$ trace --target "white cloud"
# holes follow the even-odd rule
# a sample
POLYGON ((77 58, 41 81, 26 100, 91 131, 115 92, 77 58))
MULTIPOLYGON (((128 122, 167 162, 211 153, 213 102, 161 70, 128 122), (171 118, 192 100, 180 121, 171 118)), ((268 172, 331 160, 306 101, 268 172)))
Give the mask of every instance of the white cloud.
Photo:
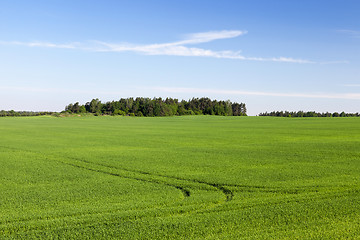
POLYGON ((222 31, 214 31, 190 34, 186 36, 184 40, 166 43, 156 44, 148 44, 144 45, 124 43, 117 44, 98 41, 94 41, 85 43, 78 43, 60 44, 44 42, 0 42, 0 44, 23 45, 21 46, 36 47, 58 48, 73 49, 78 49, 90 51, 107 52, 123 52, 128 51, 148 55, 186 56, 197 57, 206 57, 255 61, 259 61, 297 63, 316 63, 316 62, 304 59, 299 59, 288 57, 273 57, 269 58, 257 57, 247 57, 241 54, 240 51, 234 51, 230 50, 226 51, 216 51, 193 47, 189 47, 186 45, 191 45, 209 42, 216 40, 234 38, 246 34, 248 31, 228 30, 224 30, 222 31))
POLYGON ((210 94, 233 95, 244 95, 261 96, 284 97, 290 97, 311 98, 334 99, 347 99, 360 100, 360 93, 345 93, 341 94, 335 93, 286 93, 272 92, 250 91, 230 90, 212 89, 208 89, 186 88, 173 88, 159 87, 155 87, 152 89, 164 92, 174 93, 197 94, 210 94))
POLYGON ((187 47, 183 45, 204 43, 220 39, 233 38, 241 35, 246 34, 246 31, 220 31, 218 32, 208 32, 192 34, 187 36, 187 39, 180 41, 158 44, 138 45, 125 43, 117 44, 103 42, 97 41, 98 44, 104 46, 98 50, 101 51, 108 51, 115 52, 130 51, 137 52, 150 55, 164 55, 187 56, 194 56, 217 57, 223 57, 227 56, 231 57, 238 54, 238 52, 228 51, 221 51, 215 52, 215 51, 198 48, 187 47))
POLYGON ((221 31, 217 32, 208 32, 192 34, 187 36, 188 38, 181 41, 159 44, 142 45, 124 44, 114 44, 102 42, 97 42, 101 45, 105 47, 98 50, 101 51, 120 52, 127 51, 131 51, 149 55, 160 55, 183 56, 209 57, 231 59, 254 61, 288 62, 289 63, 316 63, 312 61, 301 59, 297 59, 286 57, 271 58, 253 57, 246 57, 240 54, 240 51, 215 51, 199 48, 188 47, 184 45, 203 43, 221 39, 232 38, 246 34, 248 31, 221 31))
POLYGON ((173 43, 175 45, 194 44, 202 43, 222 39, 232 38, 237 37, 243 35, 247 33, 247 31, 236 31, 238 30, 231 31, 226 30, 222 31, 215 31, 199 33, 191 34, 187 35, 187 39, 185 40, 173 43))
POLYGON ((58 44, 46 42, 18 42, 20 41, 5 42, 1 41, 0 44, 5 45, 17 45, 31 47, 37 47, 54 48, 71 49, 75 49, 80 47, 81 44, 79 43, 62 44, 58 44))

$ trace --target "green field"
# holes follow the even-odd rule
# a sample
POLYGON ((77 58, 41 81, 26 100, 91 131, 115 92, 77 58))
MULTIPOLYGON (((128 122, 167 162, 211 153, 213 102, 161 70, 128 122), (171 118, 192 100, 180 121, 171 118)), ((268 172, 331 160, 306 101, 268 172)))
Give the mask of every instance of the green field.
POLYGON ((240 239, 360 239, 360 118, 295 118, 198 116, 151 118, 121 117, 75 117, 59 118, 58 117, 0 118, 0 239, 30 239, 34 238, 57 239, 240 239))

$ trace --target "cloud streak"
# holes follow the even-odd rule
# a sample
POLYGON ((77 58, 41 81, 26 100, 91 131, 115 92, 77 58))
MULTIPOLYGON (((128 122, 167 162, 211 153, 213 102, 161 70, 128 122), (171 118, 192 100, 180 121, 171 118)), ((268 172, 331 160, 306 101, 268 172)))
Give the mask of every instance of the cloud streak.
POLYGON ((15 45, 31 47, 37 47, 52 48, 71 49, 76 49, 81 47, 81 43, 60 44, 45 42, 22 42, 16 41, 6 42, 0 41, 0 44, 3 45, 15 45))
POLYGON ((360 84, 343 84, 340 86, 349 87, 360 87, 360 84))
POLYGON ((140 54, 149 55, 183 56, 192 57, 206 57, 249 61, 272 62, 301 63, 316 63, 316 62, 304 59, 300 59, 288 57, 273 57, 269 58, 259 57, 248 57, 241 54, 241 51, 234 51, 230 50, 224 51, 214 51, 209 49, 197 48, 190 45, 193 45, 210 42, 217 40, 228 39, 238 37, 247 34, 247 31, 229 30, 225 30, 221 31, 214 31, 190 34, 186 36, 183 40, 173 42, 156 44, 147 44, 143 45, 139 44, 121 43, 110 43, 98 41, 94 41, 85 43, 78 43, 80 42, 65 44, 60 44, 45 42, 21 42, 17 41, 9 42, 0 42, 0 44, 17 45, 31 47, 59 48, 68 49, 76 49, 99 52, 135 52, 140 54))
POLYGON ((360 38, 360 31, 345 29, 340 29, 342 30, 338 30, 338 32, 347 34, 355 38, 360 38))
POLYGON ((238 95, 259 96, 282 97, 296 97, 303 98, 338 99, 345 99, 360 100, 360 93, 345 93, 341 94, 335 93, 285 93, 273 92, 251 91, 230 90, 210 89, 184 88, 175 88, 157 87, 152 88, 162 92, 174 93, 197 94, 210 94, 233 95, 238 95))
POLYGON ((89 94, 112 95, 118 95, 124 93, 121 91, 116 91, 98 90, 100 89, 94 90, 86 90, 76 89, 56 88, 52 88, 34 87, 24 86, 26 87, 12 86, 0 86, 0 91, 12 92, 16 92, 37 93, 58 94, 89 94))
POLYGON ((255 57, 247 57, 240 54, 241 51, 216 51, 205 49, 185 46, 188 45, 197 44, 214 41, 215 40, 225 39, 237 37, 247 33, 247 31, 221 31, 217 32, 208 32, 192 34, 188 35, 186 40, 160 44, 139 45, 123 44, 113 44, 102 42, 97 42, 105 48, 98 50, 101 51, 120 52, 129 51, 150 55, 184 56, 201 57, 207 57, 242 60, 255 61, 287 62, 290 63, 315 63, 315 62, 303 59, 298 59, 287 57, 275 57, 271 58, 255 57))
MULTIPOLYGON (((291 97, 302 98, 325 99, 339 99, 356 100, 360 100, 360 93, 294 93, 296 92, 290 93, 273 92, 253 91, 232 90, 220 89, 213 89, 193 88, 171 87, 140 87, 132 87, 132 90, 136 92, 146 89, 146 90, 151 89, 159 93, 168 93, 193 94, 204 94, 227 95, 234 96, 238 95, 245 96, 253 96, 276 97, 291 97)), ((59 94, 89 94, 112 95, 117 95, 122 93, 121 91, 117 91, 104 89, 102 90, 85 90, 71 89, 73 90, 58 88, 25 87, 9 86, 0 86, 0 91, 8 91, 40 93, 59 94)))

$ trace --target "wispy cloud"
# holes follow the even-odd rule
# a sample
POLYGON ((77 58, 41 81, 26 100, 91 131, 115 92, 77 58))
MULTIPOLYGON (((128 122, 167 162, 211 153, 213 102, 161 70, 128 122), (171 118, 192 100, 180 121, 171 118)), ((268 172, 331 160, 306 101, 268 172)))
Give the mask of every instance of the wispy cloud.
POLYGON ((36 47, 53 48, 72 49, 76 49, 81 47, 81 43, 60 44, 45 42, 24 42, 14 41, 8 42, 0 41, 0 44, 5 45, 17 45, 31 47, 36 47))
POLYGON ((354 30, 344 29, 340 29, 342 30, 336 30, 341 33, 347 34, 355 38, 360 38, 360 31, 354 30))
POLYGON ((214 41, 215 40, 233 38, 246 34, 247 34, 247 31, 231 30, 225 30, 221 31, 214 31, 198 33, 190 34, 187 35, 185 40, 169 43, 167 45, 171 44, 172 45, 181 45, 192 44, 196 44, 214 41))
MULTIPOLYGON (((254 96, 277 97, 290 97, 303 98, 326 99, 337 99, 360 100, 360 93, 300 93, 296 92, 288 93, 274 92, 252 91, 233 90, 221 89, 213 89, 193 88, 171 87, 144 87, 134 86, 130 87, 132 91, 137 92, 151 89, 158 93, 176 93, 196 95, 197 94, 206 95, 210 94, 217 95, 225 95, 234 96, 238 95, 243 96, 254 96)), ((13 86, 0 86, 0 91, 8 91, 40 93, 57 94, 80 94, 111 95, 117 95, 122 94, 124 92, 105 89, 101 90, 72 89, 58 88, 51 88, 31 87, 27 86, 23 87, 13 86)), ((360 87, 360 85, 354 84, 353 86, 360 87)))
POLYGON ((346 64, 351 63, 347 60, 343 60, 341 61, 328 61, 320 62, 318 63, 322 65, 337 64, 346 64))
POLYGON ((217 51, 189 46, 190 45, 200 44, 217 40, 233 38, 246 34, 248 31, 228 30, 222 31, 214 31, 190 34, 186 36, 183 40, 173 42, 156 44, 146 44, 116 43, 112 43, 97 41, 93 41, 82 43, 77 42, 75 43, 61 44, 45 42, 21 42, 17 41, 11 42, 0 42, 0 44, 19 45, 31 47, 61 48, 68 49, 79 49, 88 51, 107 52, 135 52, 140 54, 151 55, 185 56, 196 57, 207 57, 229 59, 244 60, 249 61, 276 62, 299 63, 317 63, 306 59, 301 59, 289 57, 272 57, 268 58, 260 57, 250 57, 242 55, 240 51, 226 50, 228 51, 217 51))
POLYGON ((340 86, 349 87, 360 87, 360 84, 343 84, 340 86))
POLYGON ((287 93, 273 92, 251 91, 232 90, 210 89, 186 88, 177 88, 157 87, 152 88, 162 92, 174 93, 195 94, 209 94, 232 95, 240 95, 261 96, 284 97, 288 97, 311 98, 334 99, 347 99, 360 100, 360 93, 344 93, 340 94, 336 93, 287 93))
POLYGON ((103 90, 95 89, 97 90, 76 89, 56 88, 33 87, 28 86, 18 87, 20 86, 0 86, 0 91, 15 92, 37 93, 58 94, 85 94, 98 95, 96 94, 105 95, 118 95, 124 93, 121 91, 115 91, 111 90, 111 91, 107 90, 103 90))
POLYGON ((160 55, 183 56, 206 57, 232 59, 254 61, 267 61, 278 62, 301 63, 315 63, 315 62, 303 59, 298 59, 287 57, 275 57, 271 58, 255 57, 247 57, 242 55, 240 51, 215 51, 207 49, 189 47, 185 45, 198 44, 223 39, 238 37, 247 33, 247 31, 221 31, 217 32, 208 32, 192 34, 188 35, 186 40, 160 44, 139 45, 127 44, 114 44, 102 42, 98 42, 99 44, 104 46, 104 48, 98 50, 101 51, 120 52, 127 51, 131 51, 149 55, 160 55))

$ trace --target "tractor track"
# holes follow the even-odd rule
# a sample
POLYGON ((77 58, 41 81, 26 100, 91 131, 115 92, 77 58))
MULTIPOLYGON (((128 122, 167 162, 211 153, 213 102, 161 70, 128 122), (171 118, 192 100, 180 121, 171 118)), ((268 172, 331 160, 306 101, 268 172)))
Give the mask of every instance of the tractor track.
MULTIPOLYGON (((147 176, 182 181, 186 183, 193 183, 207 185, 223 193, 225 199, 218 201, 210 207, 203 207, 199 209, 193 209, 185 211, 181 211, 175 215, 208 211, 225 203, 232 200, 233 194, 230 190, 220 185, 214 183, 210 183, 202 181, 158 174, 155 174, 139 170, 133 170, 92 162, 78 158, 64 156, 52 154, 48 154, 42 157, 46 159, 51 159, 57 162, 70 166, 85 170, 99 173, 122 178, 131 179, 144 182, 159 184, 172 187, 182 192, 183 200, 191 196, 191 191, 183 186, 170 183, 163 180, 148 178, 143 178, 147 176), (137 174, 144 177, 135 177, 103 170, 93 166, 98 166, 137 174), (81 162, 91 166, 87 167, 74 163, 74 161, 81 162), (66 159, 72 161, 70 162, 58 159, 66 159)), ((35 221, 47 221, 82 216, 88 216, 106 213, 110 214, 121 210, 117 210, 99 211, 91 213, 77 213, 72 215, 68 215, 51 217, 24 219, 5 221, 0 224, 0 226, 17 223, 35 221)), ((13 147, 0 146, 0 148, 9 149, 15 151, 20 151, 38 155, 45 155, 42 153, 30 150, 13 147)), ((160 207, 156 206, 153 208, 142 208, 149 211, 160 207)), ((172 206, 166 206, 168 207, 161 206, 160 208, 172 208, 172 206)), ((195 206, 198 204, 189 204, 188 206, 195 206)), ((134 209, 134 211, 143 209, 134 209)))
MULTIPOLYGON (((230 189, 226 188, 226 185, 224 184, 211 183, 204 181, 194 179, 190 179, 173 176, 171 176, 163 174, 156 174, 149 172, 139 170, 135 170, 122 167, 113 166, 105 164, 97 163, 92 162, 78 158, 70 157, 66 157, 67 159, 71 159, 89 164, 101 166, 118 170, 120 170, 150 176, 158 177, 171 179, 178 180, 191 183, 202 184, 212 187, 222 192, 225 197, 225 202, 231 201, 234 195, 232 191, 230 189)), ((189 195, 190 197, 190 191, 189 193, 188 197, 189 195)))

